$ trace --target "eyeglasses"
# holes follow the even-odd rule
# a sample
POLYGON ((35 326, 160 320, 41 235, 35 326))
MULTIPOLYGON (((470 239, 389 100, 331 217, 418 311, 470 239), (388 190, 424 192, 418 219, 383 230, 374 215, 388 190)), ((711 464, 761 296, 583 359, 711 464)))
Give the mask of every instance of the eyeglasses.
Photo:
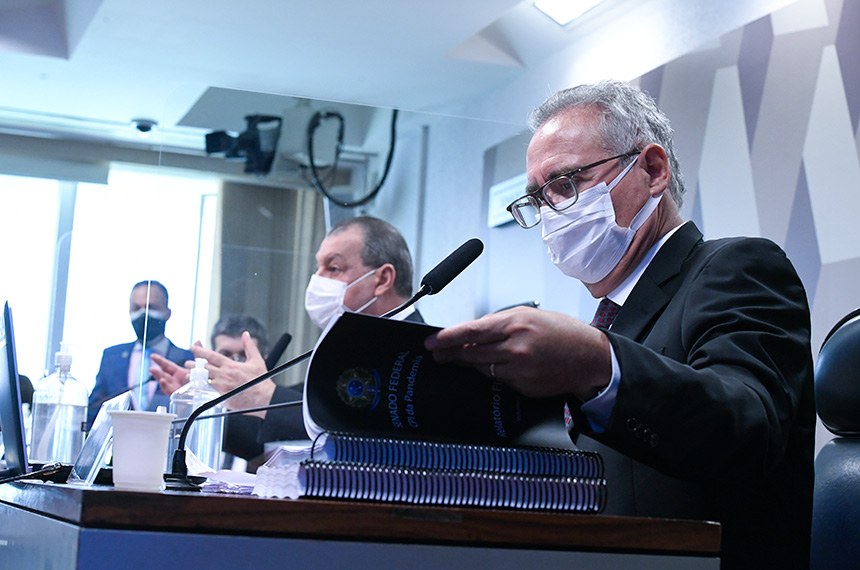
POLYGON ((641 151, 633 150, 632 151, 600 160, 554 177, 537 189, 515 200, 507 206, 507 210, 522 228, 528 229, 537 225, 541 218, 540 213, 541 203, 545 204, 555 211, 562 211, 572 206, 578 199, 579 191, 573 178, 583 172, 610 161, 638 155, 641 151))

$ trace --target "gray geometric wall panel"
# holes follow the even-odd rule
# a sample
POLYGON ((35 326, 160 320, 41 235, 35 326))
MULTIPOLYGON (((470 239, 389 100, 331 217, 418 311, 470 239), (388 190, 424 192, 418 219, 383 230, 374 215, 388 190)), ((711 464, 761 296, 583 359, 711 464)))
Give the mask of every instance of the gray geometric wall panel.
MULTIPOLYGON (((682 212, 698 223, 707 237, 744 234, 765 236, 782 245, 805 285, 812 312, 812 342, 814 358, 825 335, 842 316, 860 306, 860 127, 860 9, 860 0, 801 0, 721 38, 718 44, 684 56, 640 78, 640 84, 660 93, 657 101, 671 119, 688 192, 682 212)), ((831 435, 820 427, 817 436, 818 449, 831 435)))
POLYGON ((813 316, 813 346, 818 346, 830 327, 847 312, 860 306, 860 166, 857 135, 860 121, 860 67, 855 63, 860 53, 860 0, 801 0, 723 37, 718 44, 684 56, 642 77, 639 84, 659 92, 658 101, 672 121, 688 193, 683 209, 686 216, 699 221, 706 237, 743 234, 765 236, 780 244, 792 259, 807 289, 813 316))

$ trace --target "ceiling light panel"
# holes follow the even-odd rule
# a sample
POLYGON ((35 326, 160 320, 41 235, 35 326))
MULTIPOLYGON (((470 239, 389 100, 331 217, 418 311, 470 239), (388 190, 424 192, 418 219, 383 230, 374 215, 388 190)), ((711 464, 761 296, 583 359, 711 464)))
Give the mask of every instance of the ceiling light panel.
POLYGON ((565 26, 589 10, 602 2, 602 0, 536 0, 533 5, 539 10, 548 16, 561 26, 565 26))

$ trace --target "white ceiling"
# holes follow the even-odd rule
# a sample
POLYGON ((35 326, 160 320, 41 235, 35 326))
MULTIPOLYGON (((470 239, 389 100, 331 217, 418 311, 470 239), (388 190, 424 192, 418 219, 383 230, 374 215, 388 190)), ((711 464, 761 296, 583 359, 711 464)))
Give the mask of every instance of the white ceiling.
MULTIPOLYGON (((118 139, 136 135, 130 121, 138 117, 158 121, 161 133, 187 134, 193 145, 202 146, 199 129, 242 130, 244 114, 273 112, 256 106, 278 106, 282 95, 430 112, 445 112, 523 78, 531 70, 620 17, 649 4, 672 18, 671 8, 692 0, 609 0, 563 30, 524 0, 249 0, 228 2, 221 0, 0 0, 0 131, 44 134, 87 132, 118 139)), ((709 13, 703 24, 721 28, 709 13)), ((738 0, 721 0, 715 5, 744 4, 738 0)), ((694 0, 698 6, 714 6, 710 0, 694 0)), ((653 34, 654 43, 670 40, 653 34)), ((775 0, 757 0, 751 4, 766 4, 775 0)))

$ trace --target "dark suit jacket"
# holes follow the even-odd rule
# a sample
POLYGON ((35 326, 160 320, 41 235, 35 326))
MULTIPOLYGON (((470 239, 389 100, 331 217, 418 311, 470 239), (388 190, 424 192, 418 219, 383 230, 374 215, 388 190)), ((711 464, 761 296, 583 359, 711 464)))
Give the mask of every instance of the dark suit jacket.
POLYGON ((687 518, 704 518, 722 522, 722 568, 796 568, 808 566, 813 480, 813 457, 815 421, 809 311, 804 288, 782 249, 766 239, 734 238, 704 242, 694 223, 686 223, 667 241, 653 260, 620 311, 608 335, 620 365, 621 381, 608 431, 594 435, 576 400, 570 402, 575 429, 595 439, 579 437, 579 447, 599 450, 606 462, 610 506, 606 512, 687 518))
MULTIPOLYGON (((130 356, 134 346, 134 341, 109 347, 104 350, 94 388, 89 397, 88 406, 88 426, 91 426, 102 403, 106 400, 118 395, 128 388, 128 372, 130 356)), ((185 361, 194 359, 194 355, 189 351, 178 347, 168 340, 168 348, 165 358, 183 366, 185 361)), ((156 382, 156 389, 152 399, 149 403, 147 409, 155 411, 159 405, 169 406, 169 397, 161 391, 160 387, 156 382)))

